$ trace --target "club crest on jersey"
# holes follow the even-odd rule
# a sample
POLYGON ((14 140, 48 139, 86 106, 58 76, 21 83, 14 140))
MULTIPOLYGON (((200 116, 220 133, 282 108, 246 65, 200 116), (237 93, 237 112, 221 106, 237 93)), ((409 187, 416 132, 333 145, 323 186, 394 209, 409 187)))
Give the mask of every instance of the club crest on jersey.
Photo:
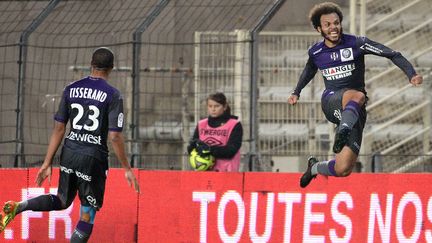
POLYGON ((350 61, 354 59, 354 57, 353 53, 352 48, 345 48, 340 50, 341 57, 341 61, 343 62, 348 61, 350 61))
POLYGON ((336 52, 332 52, 330 55, 330 58, 334 61, 336 61, 337 60, 339 56, 336 52))

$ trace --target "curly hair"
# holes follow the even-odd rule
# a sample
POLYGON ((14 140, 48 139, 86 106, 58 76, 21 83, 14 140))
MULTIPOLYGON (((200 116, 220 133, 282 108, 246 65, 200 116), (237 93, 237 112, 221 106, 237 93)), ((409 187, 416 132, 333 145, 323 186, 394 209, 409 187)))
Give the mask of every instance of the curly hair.
POLYGON ((330 2, 322 2, 324 3, 317 4, 311 9, 309 14, 309 18, 314 28, 316 29, 321 26, 320 19, 322 15, 334 13, 336 13, 339 17, 341 23, 343 19, 343 15, 340 7, 336 3, 330 2))

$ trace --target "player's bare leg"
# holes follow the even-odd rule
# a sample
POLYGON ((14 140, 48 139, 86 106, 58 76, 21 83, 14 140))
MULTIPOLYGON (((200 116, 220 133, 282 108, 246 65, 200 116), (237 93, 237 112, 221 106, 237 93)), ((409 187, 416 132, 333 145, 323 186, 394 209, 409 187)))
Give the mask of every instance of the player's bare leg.
POLYGON ((345 146, 339 154, 336 154, 335 159, 335 167, 334 165, 335 176, 340 177, 344 177, 350 175, 357 161, 358 155, 353 152, 348 146, 345 146))

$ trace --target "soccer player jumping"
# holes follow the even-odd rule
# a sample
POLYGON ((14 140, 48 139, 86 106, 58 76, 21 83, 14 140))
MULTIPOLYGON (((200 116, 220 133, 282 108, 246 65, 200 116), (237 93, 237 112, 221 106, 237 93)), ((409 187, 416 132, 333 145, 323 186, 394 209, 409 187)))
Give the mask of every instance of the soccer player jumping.
POLYGON ((27 210, 42 211, 62 210, 70 207, 78 191, 81 204, 79 221, 70 239, 71 243, 87 242, 92 232, 96 212, 102 207, 108 166, 108 157, 107 138, 109 138, 115 153, 124 169, 127 182, 139 193, 139 184, 131 169, 125 153, 124 144, 124 138, 122 134, 123 124, 123 99, 119 91, 107 82, 109 75, 113 68, 114 60, 114 55, 108 48, 100 47, 93 52, 91 64, 91 74, 83 79, 73 82, 64 89, 59 108, 54 117, 55 121, 55 126, 52 133, 44 161, 36 177, 36 184, 40 187, 46 178, 51 178, 53 158, 65 135, 66 125, 70 120, 71 127, 68 135, 64 140, 60 161, 60 174, 57 195, 48 194, 39 196, 25 201, 19 202, 10 201, 6 202, 0 214, 0 234, 17 214, 27 210))
POLYGON ((311 10, 309 16, 312 26, 322 35, 323 40, 311 46, 308 52, 309 58, 296 86, 293 92, 288 99, 289 104, 294 105, 298 102, 301 91, 313 78, 319 68, 323 76, 325 88, 321 98, 322 109, 327 120, 337 125, 333 151, 336 155, 335 159, 320 162, 314 157, 309 157, 307 170, 300 179, 300 186, 304 188, 319 174, 329 176, 344 177, 350 175, 355 164, 360 150, 362 135, 367 116, 365 106, 368 99, 366 95, 364 78, 365 70, 364 55, 371 54, 388 58, 405 73, 411 83, 415 86, 420 85, 423 80, 422 76, 418 75, 408 60, 399 53, 381 44, 364 37, 343 34, 342 25, 343 15, 339 6, 331 2, 325 2, 315 5, 311 10))

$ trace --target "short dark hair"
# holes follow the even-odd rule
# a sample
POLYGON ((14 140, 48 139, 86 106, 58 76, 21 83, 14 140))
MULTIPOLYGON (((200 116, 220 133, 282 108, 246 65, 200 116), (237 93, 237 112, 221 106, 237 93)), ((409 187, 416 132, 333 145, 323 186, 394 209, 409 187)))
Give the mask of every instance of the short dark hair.
POLYGON ((309 18, 314 28, 316 29, 321 26, 320 19, 322 15, 334 13, 336 13, 339 17, 341 23, 343 19, 343 15, 340 6, 335 3, 331 2, 322 2, 324 3, 317 4, 311 9, 309 14, 309 18))
POLYGON ((227 109, 225 111, 226 114, 231 115, 231 109, 227 101, 227 99, 224 93, 220 92, 216 92, 211 94, 207 97, 207 101, 210 100, 212 100, 224 106, 226 105, 227 109))
POLYGON ((112 51, 109 48, 105 47, 101 47, 99 48, 98 48, 93 52, 91 64, 93 67, 99 70, 105 70, 112 69, 114 65, 114 55, 112 51))

